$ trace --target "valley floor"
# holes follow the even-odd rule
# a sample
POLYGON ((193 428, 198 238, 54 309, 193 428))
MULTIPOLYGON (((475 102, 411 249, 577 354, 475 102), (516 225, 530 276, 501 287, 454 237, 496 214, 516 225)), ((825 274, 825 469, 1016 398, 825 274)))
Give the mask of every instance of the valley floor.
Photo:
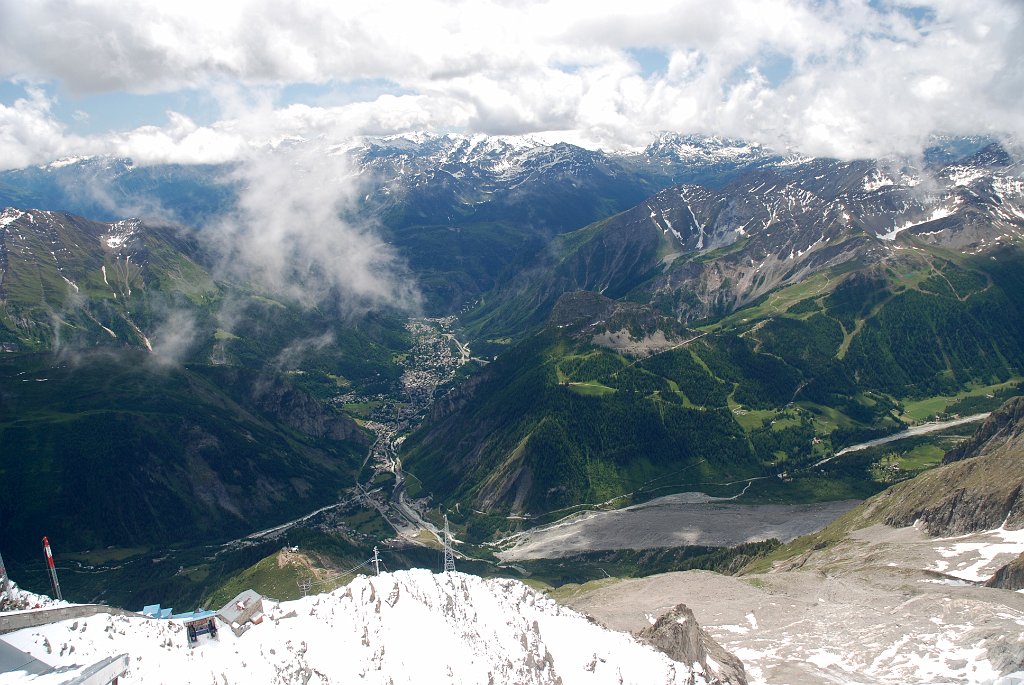
POLYGON ((913 527, 894 529, 878 525, 858 531, 836 547, 807 555, 791 565, 762 575, 734 577, 696 570, 585 586, 565 602, 590 614, 613 629, 637 630, 678 602, 688 604, 703 627, 744 662, 750 683, 800 683, 811 685, 835 683, 994 683, 1004 674, 1024 671, 1024 593, 979 586, 979 582, 1024 551, 1024 531, 997 530, 950 538, 932 539, 913 527))
POLYGON ((504 562, 543 558, 556 558, 582 552, 624 549, 651 549, 695 545, 711 547, 727 547, 775 538, 782 542, 819 530, 858 504, 856 500, 796 505, 756 505, 738 504, 699 493, 678 493, 619 510, 584 512, 550 525, 532 529, 514 538, 512 546, 496 555, 504 562))

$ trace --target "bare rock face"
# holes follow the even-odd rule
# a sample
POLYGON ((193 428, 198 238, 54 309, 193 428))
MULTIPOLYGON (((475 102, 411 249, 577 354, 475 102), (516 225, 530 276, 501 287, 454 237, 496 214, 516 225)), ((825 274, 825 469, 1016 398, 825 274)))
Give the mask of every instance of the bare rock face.
POLYGON ((981 455, 997 446, 1019 441, 1024 445, 1024 395, 1010 399, 988 418, 971 438, 947 453, 943 458, 943 463, 949 463, 981 455))
POLYGON ((251 381, 249 392, 251 400, 258 408, 276 417, 290 427, 312 437, 352 441, 362 444, 368 444, 368 440, 364 432, 360 430, 357 424, 346 416, 331 412, 310 395, 274 376, 263 376, 251 381))
POLYGON ((1008 564, 999 569, 985 584, 986 586, 1006 589, 1016 591, 1024 589, 1024 553, 1008 564))
POLYGON ((877 497, 876 504, 884 514, 885 523, 894 527, 903 527, 918 522, 932 535, 941 536, 957 535, 998 528, 1003 525, 1012 530, 1024 528, 1024 405, 1024 397, 1017 397, 1009 400, 989 417, 972 438, 946 456, 943 466, 892 487, 877 497))
POLYGON ((741 661, 715 641, 698 623, 692 611, 684 604, 679 604, 660 617, 654 624, 637 634, 638 639, 665 654, 674 661, 688 665, 699 664, 708 682, 714 685, 746 685, 745 671, 741 661))

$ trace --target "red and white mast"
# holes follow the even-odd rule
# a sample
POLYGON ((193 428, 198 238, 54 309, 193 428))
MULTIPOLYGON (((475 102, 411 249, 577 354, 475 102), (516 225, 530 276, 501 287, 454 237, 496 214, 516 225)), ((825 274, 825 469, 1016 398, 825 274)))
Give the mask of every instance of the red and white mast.
POLYGON ((62 600, 61 592, 55 569, 54 562, 48 538, 44 536, 42 540, 43 549, 47 560, 51 582, 55 597, 58 600, 62 600))

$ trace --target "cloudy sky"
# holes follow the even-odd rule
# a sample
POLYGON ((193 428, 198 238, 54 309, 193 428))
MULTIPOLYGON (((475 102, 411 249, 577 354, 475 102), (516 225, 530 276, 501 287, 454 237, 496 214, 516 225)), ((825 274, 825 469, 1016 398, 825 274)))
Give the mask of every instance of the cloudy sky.
POLYGON ((121 0, 0 0, 0 168, 12 168, 78 154, 115 153, 143 161, 225 161, 286 137, 340 139, 357 135, 419 131, 534 135, 602 148, 643 147, 657 131, 716 133, 847 158, 916 151, 932 131, 1024 136, 1024 3, 1019 0, 605 0, 410 1, 362 0, 247 0, 240 2, 121 0))

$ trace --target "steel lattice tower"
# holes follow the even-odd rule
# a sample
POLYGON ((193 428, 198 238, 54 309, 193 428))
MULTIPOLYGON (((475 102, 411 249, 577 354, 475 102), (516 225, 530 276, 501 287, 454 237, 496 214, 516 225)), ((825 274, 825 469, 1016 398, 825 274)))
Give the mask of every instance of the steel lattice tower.
POLYGON ((451 544, 451 535, 447 516, 445 513, 444 518, 444 573, 455 572, 455 566, 454 557, 451 544))

